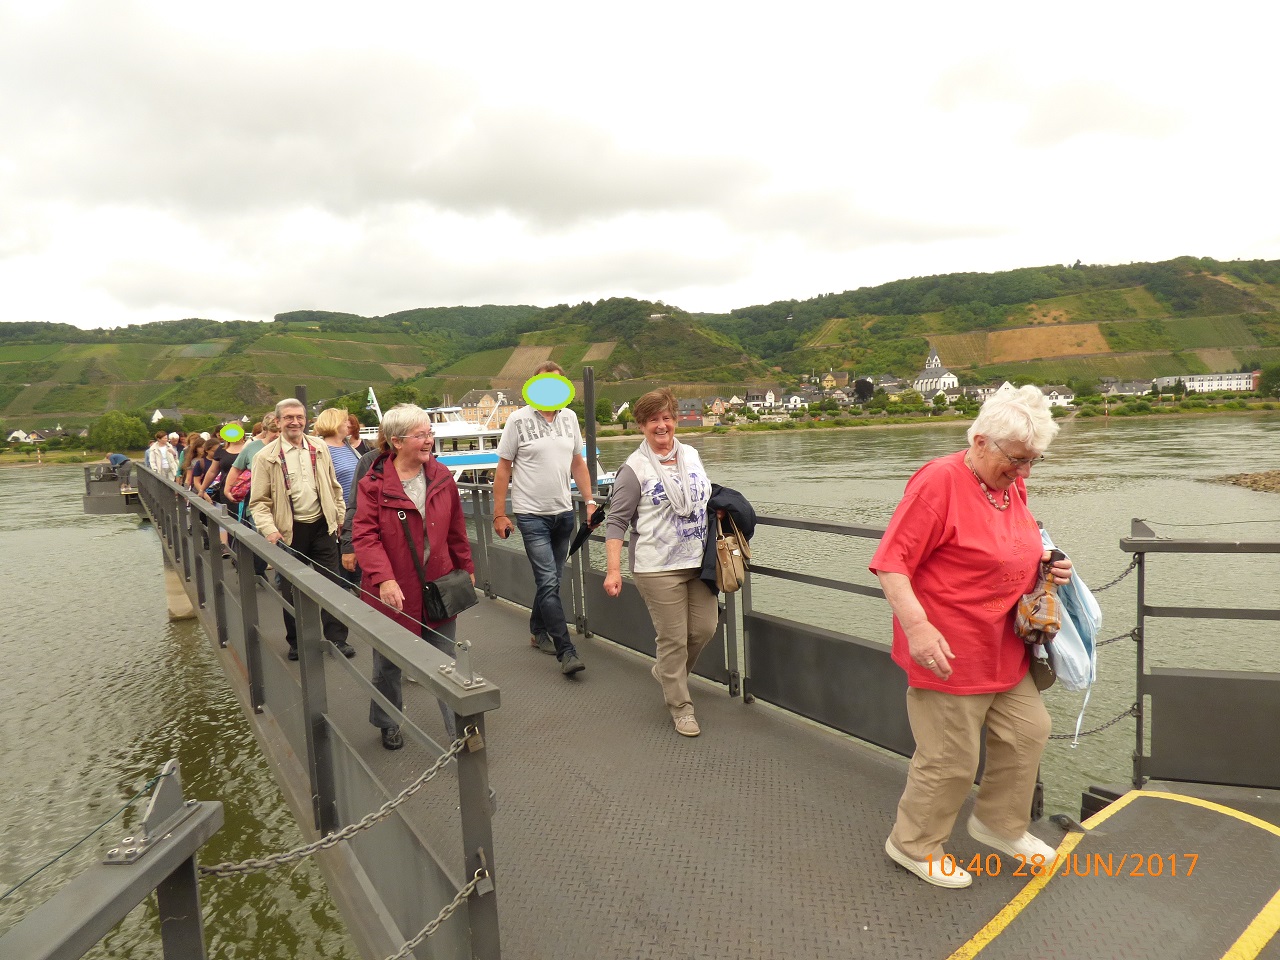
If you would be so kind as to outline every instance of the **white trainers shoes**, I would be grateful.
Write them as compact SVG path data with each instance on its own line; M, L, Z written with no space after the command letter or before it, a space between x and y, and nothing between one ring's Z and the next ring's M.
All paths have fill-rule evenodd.
M971 815L966 826L970 836L978 842L1000 851L1008 856L1020 858L1024 861L1030 863L1032 858L1037 855L1042 856L1044 865L1051 865L1057 854L1056 850L1027 831L1020 838L1013 840L1006 840L994 834L975 817Z
M885 853L898 864L928 883L941 887L956 889L971 886L972 876L949 856L940 861L917 861L912 859L898 849L889 838L885 840Z

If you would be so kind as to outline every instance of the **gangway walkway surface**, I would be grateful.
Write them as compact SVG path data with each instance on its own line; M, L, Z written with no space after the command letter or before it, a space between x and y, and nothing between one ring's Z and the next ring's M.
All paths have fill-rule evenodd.
M556 660L529 646L526 609L498 600L483 600L459 620L458 636L470 640L476 669L503 689L502 707L487 717L490 784L496 792L495 874L504 956L526 960L629 960L691 958L945 958L986 924L1028 881L1007 875L980 878L969 890L950 891L928 886L891 863L882 850L905 778L905 762L762 704L731 699L724 688L694 677L691 687L703 734L692 739L677 735L650 669L653 660L599 638L574 638L589 668L575 679L561 676ZM409 738L403 751L387 752L366 717L369 703L352 686L350 699L331 692L328 710L378 777L394 792L413 781L432 758ZM405 712L428 732L444 738L437 707L420 687L405 683ZM452 813L417 798L405 808L415 828L446 846L455 833L441 828L440 817ZM286 649L278 622L268 613L261 628L271 650L283 658ZM949 848L958 858L987 853L960 828ZM1033 828L1055 844L1062 833L1049 824ZM354 665L368 672L371 653L362 646ZM437 796L457 797L448 784Z

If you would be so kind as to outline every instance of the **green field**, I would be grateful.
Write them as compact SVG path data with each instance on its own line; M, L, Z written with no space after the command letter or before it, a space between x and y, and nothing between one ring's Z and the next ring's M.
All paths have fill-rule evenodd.
M1105 376L1136 380L1152 379L1156 377L1211 372L1197 356L1189 354L1141 354L1113 357L1067 358L980 367L970 372L980 381L1030 379L1043 384L1062 384L1071 379L1095 379Z
M1165 328L1179 349L1213 348L1220 347L1253 347L1259 344L1242 317L1216 317L1173 319L1164 321Z
M523 334L520 338L520 346L555 346L565 344L583 344L585 353L586 345L590 343L589 326L585 324L566 324L543 330L533 331Z
M59 344L17 344L0 347L0 364L13 362L42 360L48 358L63 348Z
M438 372L440 376L490 377L498 375L516 348L507 347L474 353Z
M244 353L249 356L281 354L300 357L330 358L340 361L404 364L423 366L423 349L421 345L407 337L400 337L395 343L377 343L316 336L308 338L296 335L269 335L263 337Z

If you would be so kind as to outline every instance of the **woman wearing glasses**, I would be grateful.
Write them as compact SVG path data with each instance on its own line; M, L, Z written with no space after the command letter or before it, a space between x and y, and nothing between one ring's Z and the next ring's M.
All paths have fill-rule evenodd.
M415 404L400 404L388 411L381 422L382 450L357 485L357 509L351 532L355 557L362 571L362 594L366 602L448 654L456 635L456 619L440 622L425 621L419 563L428 582L460 568L475 574L458 489L450 471L433 457L433 430L427 413ZM399 709L403 709L401 669L374 650L372 682L375 688ZM370 703L370 723L381 729L382 745L389 750L398 750L405 744L399 726L375 700ZM441 710L450 739L455 739L454 716L442 703Z
M1036 521L1028 507L1025 482L1059 430L1038 387L1004 389L987 400L968 431L969 448L928 462L912 477L871 562L893 611L893 660L908 673L907 710L916 747L886 852L894 861L926 881L942 887L967 887L973 879L962 867L943 869L944 847L977 773L981 728L987 726L984 776L967 827L971 837L1015 860L1041 855L1051 864L1055 850L1027 831L1038 765L1050 731L1050 718L1030 676L1028 650L1013 628L1016 602L1036 586L1039 566L1050 558L1043 550ZM1054 579L1061 584L1070 580L1070 560L1053 564Z

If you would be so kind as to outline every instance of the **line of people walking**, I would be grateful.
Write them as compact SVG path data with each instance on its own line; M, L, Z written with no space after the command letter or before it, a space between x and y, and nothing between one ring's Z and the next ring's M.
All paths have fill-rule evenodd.
M1016 602L1045 575L1061 585L1071 578L1071 563L1042 551L1024 483L1058 432L1046 400L1036 387L1023 387L990 397L969 429L967 449L926 463L913 477L870 564L893 611L893 660L907 672L907 712L916 746L886 853L893 861L930 884L965 887L973 878L960 867L943 872L944 848L976 775L980 747L985 739L986 765L968 831L977 841L1014 857L1053 856L1053 849L1029 832L1031 792L1049 731L1048 713L1028 673L1029 650L1013 627ZM317 438L306 437L306 410L291 398L264 419L260 448L223 452L208 438L188 437L187 475L204 495L220 461L226 464L224 487L246 468L253 472L248 516L263 536L358 586L364 601L448 654L457 638L457 619L428 620L421 587L456 570L475 573L457 484L434 454L434 429L426 410L404 403L385 414L376 447L360 457L350 441L358 427L345 411L324 411L317 420ZM688 679L719 623L712 542L726 517L749 537L756 519L745 497L712 483L696 449L676 437L677 402L670 390L656 390L638 400L634 413L644 438L617 473L607 518L605 594L621 595L623 542L628 540L630 573L654 624L657 654L652 671L679 735L700 735ZM492 525L499 539L519 528L536 587L528 624L530 646L555 656L562 675L579 683L587 665L570 637L560 589L575 526L570 483L591 491L577 417L569 409L543 410L528 405L509 418L499 442ZM372 684L398 711L403 708L401 670L375 651ZM389 751L404 746L398 723L375 699L368 716ZM324 636L347 656L355 656L340 620L324 615ZM297 659L296 625L285 615L290 659ZM587 493L588 523L602 509ZM441 704L444 722L452 739L454 716ZM538 371L564 374L550 362Z

